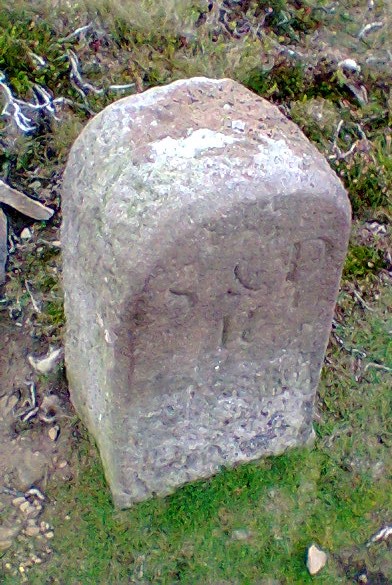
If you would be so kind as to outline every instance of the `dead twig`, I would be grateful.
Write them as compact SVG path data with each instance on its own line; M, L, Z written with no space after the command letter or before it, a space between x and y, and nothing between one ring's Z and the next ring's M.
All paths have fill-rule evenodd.
M26 497L31 496L35 497L42 501L46 500L45 499L45 497L43 493L37 488L30 488L29 490L25 492L25 495Z
M356 151L359 142L358 140L354 142L348 151L344 152L340 152L339 159L343 160L347 158Z
M62 43L67 42L90 30L92 28L93 24L94 23L90 23L88 24L78 28L74 31L69 34L65 37L61 38L57 40L57 43Z
M82 77L80 60L74 51L68 50L67 55L71 66L70 77L71 83L74 88L81 96L84 101L86 100L86 96L91 92L97 95L101 95L109 90L114 91L121 91L135 87L135 83L110 85L106 88L104 87L98 88L90 83L85 81Z
M76 54L71 49L67 53L68 57L71 67L70 77L72 85L80 93L81 91L84 98L90 92L100 95L104 93L104 89L100 88L97 88L88 82L86 82L82 79L81 72L80 62Z
M392 368L390 368L382 364L379 364L374 362L370 362L365 366L364 371L366 372L369 368L373 368L382 370L388 372L392 372Z
M384 527L378 531L375 535L373 535L366 545L366 546L370 546L371 544L385 540L391 536L392 536L392 526L390 525Z
M368 139L365 133L361 127L359 123L356 124L358 132L362 140L368 141Z
M36 406L36 394L35 385L33 381L26 381L26 385L29 387L30 391L30 404L32 408L35 408Z
M383 27L385 22L381 21L377 21L377 22L370 23L364 26L358 34L357 38L361 40L362 39L367 35Z
M45 497L43 493L37 488L30 488L25 494L26 498L30 496L33 496L33 498L37 498L43 502L45 501Z
M350 348L345 345L345 342L343 338L339 336L336 330L337 327L343 328L334 318L332 321L332 332L331 332L333 336L336 340L339 345L348 353L351 354L355 354L359 355L360 358L364 358L368 355L363 351L355 348Z
M29 388L29 397L27 401L28 403L28 408L17 414L17 418L20 418L22 422L26 422L38 414L39 408L37 405L35 385L33 381L26 381L26 384Z
M356 140L351 146L348 151L344 152L338 147L337 143L344 121L340 120L336 129L333 141L331 148L334 154L328 156L329 160L335 160L333 159L343 160L347 158L353 154L357 149L359 147L363 146L365 142L368 142L366 135L358 123L357 128L360 139Z
M328 6L317 6L312 8L312 11L315 12L319 10L320 11L322 11L327 14L334 14L336 11L338 4L338 2L334 2Z
M37 415L39 408L40 407L35 407L35 408L27 410L20 414L19 415L19 419L20 417L22 422L26 422Z
M5 280L5 268L7 260L8 255L7 248L8 234L8 230L7 217L0 207L0 286Z
M369 311L374 312L374 308L373 310L364 300L356 290L353 290L353 293L362 306L364 308L368 310Z
M32 123L32 120L23 114L20 102L22 100L17 100L12 94L11 90L9 88L4 82L4 75L0 72L0 87L5 95L6 103L3 109L1 114L2 116L7 115L11 116L15 122L18 128L24 132L29 132L35 129L35 127ZM14 112L10 112L10 108L12 108ZM25 105L25 102L22 103Z
M56 104L68 103L66 99L61 97L53 99L49 92L38 84L33 84L33 89L35 97L35 103L25 101L15 97L5 81L5 77L4 73L0 71L0 87L5 97L5 105L1 113L2 116L10 116L19 129L23 132L31 132L37 129L36 123L33 119L32 115L27 115L27 111L36 112L40 114L44 113L57 120L56 115Z
M28 54L36 64L36 68L41 69L45 67L46 66L46 62L42 57L31 51L29 51Z
M352 354L358 354L359 358L358 356L359 361L362 358L366 358L367 356L366 352L359 350L355 348L354 347L351 351Z
M130 84L110 85L109 84L108 89L112 91L120 91L132 88L133 86L134 88L136 84L134 83L128 83Z
M29 284L27 280L25 280L25 286L28 293L32 302L33 307L36 312L40 314L41 314L41 311L39 307L32 294Z

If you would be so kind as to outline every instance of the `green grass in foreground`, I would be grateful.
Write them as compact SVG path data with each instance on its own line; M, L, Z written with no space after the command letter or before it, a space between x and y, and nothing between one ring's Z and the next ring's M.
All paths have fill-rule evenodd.
M223 471L210 480L187 485L170 497L148 501L122 513L114 510L98 457L87 438L81 438L78 449L79 471L75 479L49 492L56 503L54 509L55 524L54 561L29 573L29 584L96 585L119 585L131 583L184 584L250 584L262 583L299 584L315 582L322 584L353 583L355 574L366 565L370 574L383 573L387 579L392 579L392 567L385 542L366 549L364 544L390 517L392 506L390 449L392 440L390 374L369 364L375 363L391 367L391 345L388 334L392 324L387 322L388 293L381 296L375 312L365 312L347 296L343 294L347 319L336 331L344 346L331 344L328 355L331 366L325 369L319 397L319 419L316 425L317 440L314 450L298 449L277 457ZM306 548L313 542L320 544L329 554L328 564L317 577L310 577L305 567ZM2 577L5 585L13 584L12 578ZM53 522L53 509L48 516Z

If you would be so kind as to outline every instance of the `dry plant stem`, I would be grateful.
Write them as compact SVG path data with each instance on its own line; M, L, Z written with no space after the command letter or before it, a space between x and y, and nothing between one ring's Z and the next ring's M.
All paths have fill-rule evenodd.
M360 139L355 141L351 146L349 150L343 153L337 145L337 141L343 125L343 120L340 120L336 129L334 139L332 145L332 150L335 154L330 155L328 158L331 160L337 159L340 160L344 160L354 153L358 147L362 139L368 141L367 137L363 130L359 124L356 125Z
M388 372L392 372L392 368L387 367L382 364L379 364L374 362L370 362L365 366L364 371L366 371L370 368L372 367L373 368L382 370Z
M39 500L44 501L45 499L45 497L43 493L37 488L32 488L25 492L25 496L33 496L38 498Z
M8 231L7 226L7 217L0 207L0 286L4 282L5 278L5 267L7 260L7 235Z
M359 350L355 348L354 347L351 351L352 354L358 354L359 357L356 359L361 360L361 358L366 358L367 356L366 352Z
M84 101L88 93L92 92L98 95L104 94L106 90L105 88L98 88L92 85L91 83L84 81L81 75L81 68L78 56L70 49L67 54L71 67L70 77L71 83L74 88L81 96ZM129 84L120 84L108 85L107 90L118 91L129 89L134 87L136 83L131 83Z
M33 87L36 97L37 103L31 103L14 97L10 89L5 82L4 72L0 72L0 87L3 91L6 103L1 113L2 116L10 116L14 121L20 130L27 133L37 129L31 118L24 114L23 109L41 112L45 111L50 116L57 120L55 113L55 104L69 103L67 99L61 97L54 99L44 88L35 83ZM41 99L43 103L41 103L37 100Z
M75 87L75 84L79 88L84 95L87 95L90 91L100 96L104 91L104 89L99 89L95 87L91 84L83 80L81 76L80 69L80 63L78 57L72 50L68 50L68 57L71 67L70 77Z
M6 115L11 116L14 120L18 128L24 132L28 132L34 130L35 126L32 125L32 121L27 117L23 113L20 106L19 100L13 97L12 93L8 86L3 82L4 76L0 77L0 87L3 91L5 95L6 100L6 104L3 109L1 114L2 116ZM13 108L13 112L11 113L8 108Z
M388 525L379 530L376 534L372 536L372 537L367 544L367 546L369 546L374 543L384 540L385 540L391 536L392 536L392 525Z
M26 384L30 389L30 399L31 407L34 408L36 407L36 396L35 385L33 381L27 381Z
M67 42L90 30L92 27L92 23L88 24L78 28L74 31L65 37L58 39L57 43L62 43Z
M336 2L334 2L328 6L317 6L313 8L313 10L314 12L318 10L319 10L326 13L327 14L332 14L335 12L338 5L338 3Z
M46 66L46 62L42 57L31 51L28 54L33 60L36 64L36 68L40 69Z
M40 407L36 407L32 409L22 413L23 414L19 415L22 421L22 422L26 422L32 418L37 415L39 408Z
M339 159L345 160L344 159L349 157L350 155L354 153L358 145L359 141L355 141L352 145L348 151L341 153L340 152Z
M337 145L337 141L342 127L344 122L343 122L342 118L339 122L335 131L334 137L331 149L332 149L333 152L340 152L340 150ZM336 158L337 158L337 155L331 155L329 158L331 159Z
M127 84L111 85L107 88L113 91L119 91L129 89L133 87L135 87L136 84L134 83L131 83Z
M41 312L41 311L38 305L33 296L28 282L25 279L25 286L28 293L32 302L33 307L36 312L40 314Z
M362 307L372 312L374 312L374 311L364 300L356 290L352 290L354 295L360 303Z
M381 21L377 22L370 23L364 26L358 34L358 39L363 39L363 37L371 33L372 32L381 28L384 26L384 22Z
M341 347L348 353L351 354L358 354L361 358L365 358L367 355L366 353L362 351L355 348L350 348L346 346L344 341L337 333L335 329L338 325L342 327L334 318L332 322L333 327L331 332L333 336Z
M30 395L29 400L29 409L25 410L17 415L24 423L38 414L39 408L37 405L35 385L33 381L26 381L26 384L29 388Z

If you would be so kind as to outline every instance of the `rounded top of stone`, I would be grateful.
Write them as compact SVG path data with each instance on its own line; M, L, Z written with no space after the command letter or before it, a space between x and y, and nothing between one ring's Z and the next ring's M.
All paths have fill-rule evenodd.
M113 103L97 115L86 127L82 134L99 129L106 143L114 142L119 146L123 139L132 141L132 151L147 143L151 144L169 136L172 140L184 139L194 133L204 142L204 150L209 145L214 148L230 143L258 140L262 135L271 140L299 141L308 143L299 129L282 114L278 108L231 79L212 79L204 77L176 80L168 85L151 88L142 93L123 98ZM193 152L186 147L179 150L186 158L190 158ZM213 140L212 132L219 133L220 137Z
M323 157L295 124L285 117L277 106L258 96L237 82L230 79L210 79L203 76L180 80L120 99L107 107L88 123L72 148L65 176L65 184L77 177L87 184L90 178L113 194L112 185L116 181L124 191L140 181L145 185L138 199L154 201L158 198L166 205L169 198L179 197L178 189L185 198L187 184L196 182L215 193L224 185L221 197L226 199L226 194L245 189L251 197L261 184L266 192L270 189L287 195L299 191L317 194L321 198L332 199L349 214L349 204L344 188Z

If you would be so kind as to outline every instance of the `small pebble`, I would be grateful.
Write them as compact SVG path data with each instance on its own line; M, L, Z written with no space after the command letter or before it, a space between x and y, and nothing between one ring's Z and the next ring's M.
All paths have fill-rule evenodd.
M59 429L58 425L55 426L49 429L48 434L49 437L51 441L56 441L58 437L59 433Z
M26 535L31 537L38 536L38 535L40 532L40 528L37 526L27 526L25 530Z
M52 531L48 531L50 532L45 533L45 537L48 539L52 539L54 536L54 532Z
M32 507L30 503L24 499L23 499L24 501L20 504L19 508L21 512L25 513Z
M21 239L26 240L30 240L32 236L32 234L29 228L24 228L21 233L20 235Z
M252 537L252 532L246 529L237 529L232 532L232 539L241 541L248 540Z
M39 507L34 506L30 506L29 509L26 510L25 514L31 518L36 518L40 515L42 508L42 507L40 504Z
M26 500L23 496L21 497L17 497L12 500L12 504L14 507L18 507L25 502L26 502Z
M62 461L58 464L58 468L62 469L66 467L68 464L68 462L64 460Z
M327 556L325 552L320 549L315 545L311 545L308 550L307 559L307 567L310 575L314 575L320 572L325 565L327 561Z

